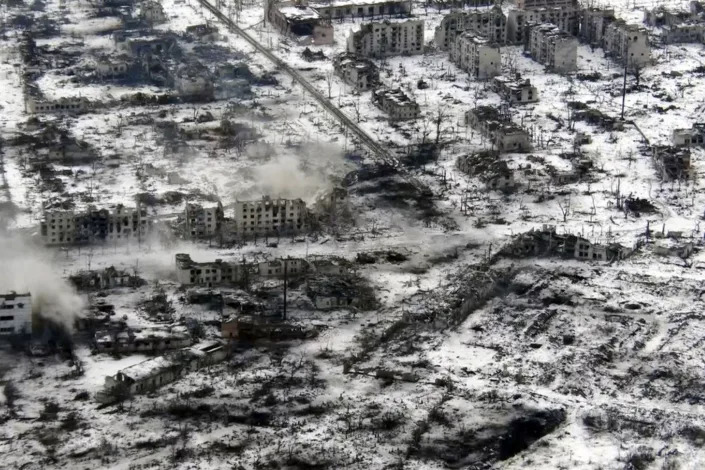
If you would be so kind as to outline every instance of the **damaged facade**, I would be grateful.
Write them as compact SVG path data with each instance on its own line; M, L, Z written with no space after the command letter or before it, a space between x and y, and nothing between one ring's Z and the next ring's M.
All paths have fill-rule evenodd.
M538 24L551 24L557 27L561 31L569 35L577 35L580 27L580 8L577 3L572 3L562 7L548 7L525 9L512 9L508 12L507 19L507 31L506 33L507 43L514 44L526 44L529 40L529 32L531 25Z
M40 234L45 245L69 245L86 244L96 242L113 242L139 240L147 234L151 228L151 220L147 215L147 210L143 205L132 208L126 207L120 204L110 209L98 209L93 206L82 212L76 212L68 210L49 210L44 212L44 219L40 224Z
M21 294L12 292L5 294L0 294L0 337L6 336L27 335L32 334L32 305L31 294L27 293Z
M434 42L439 49L448 50L453 46L456 37L463 32L468 31L474 32L494 43L503 44L506 42L506 17L499 6L486 10L460 11L455 11L445 15L440 24L435 30L434 35Z
M187 347L191 345L192 339L185 326L167 329L151 329L143 330L128 328L122 330L100 331L95 334L93 344L94 351L101 353L126 354L131 353L150 353Z
M520 104L531 103L539 101L538 90L531 83L529 79L522 79L518 73L515 77L505 76L496 76L492 82L492 87L495 92L501 96L504 101L510 104Z
M262 200L248 201L237 201L235 205L234 218L236 230L242 236L254 236L304 233L308 227L307 221L308 215L305 201L298 199L272 199L265 196Z
M675 129L672 134L672 141L674 146L701 146L705 144L705 123L695 123L690 129L684 128Z
M480 106L465 113L465 124L470 126L476 129L489 140L493 148L500 152L524 152L529 151L531 147L529 134L523 129L512 122L507 114L494 107L488 106Z
M606 27L603 39L603 47L607 53L624 64L631 68L639 68L648 65L651 60L651 54L648 33L644 28L637 25L630 25L620 19L612 22Z
M379 69L374 63L367 59L350 54L340 54L334 61L334 70L346 83L358 91L365 91L376 87L379 83Z
M400 22L386 21L362 24L360 30L351 32L347 44L347 52L361 56L378 58L399 55L414 55L423 53L424 37L424 20L408 20Z
M466 72L472 77L478 79L485 79L493 77L499 74L501 70L501 61L499 45L488 40L470 31L465 31L457 36L451 49L450 54L451 61L457 65L460 69Z
M276 27L281 32L301 44L326 45L334 44L334 29L329 20L324 18L314 9L304 3L298 2L282 2L278 3L265 1L266 14L268 21Z
M373 93L373 102L388 115L391 121L411 120L419 117L420 113L419 105L400 89L390 89L378 90Z
M145 284L145 281L138 276L123 270L119 270L112 266L101 270L96 270L82 271L76 274L69 276L69 281L79 290L99 290L123 287L139 287Z
M689 179L691 171L691 152L689 148L685 147L663 146L652 146L652 157L658 172L663 179Z
M201 204L187 203L185 207L183 219L181 223L183 224L183 232L186 238L195 240L200 239L209 239L216 236L221 235L224 227L225 220L223 207L220 203L211 207L203 207Z
M507 191L513 189L516 185L513 172L508 166L505 161L499 159L498 153L493 151L483 151L459 157L456 161L456 167L461 171L471 176L477 176L487 190L494 190Z
M578 42L576 38L561 30L555 25L545 23L529 27L529 33L528 50L534 60L544 65L550 70L560 73L566 73L571 72L577 69L577 46Z
M644 14L644 23L652 27L656 27L661 28L660 38L665 44L679 43L705 42L705 13L702 3L697 1L691 1L688 9L674 7L658 6L650 10L646 10Z

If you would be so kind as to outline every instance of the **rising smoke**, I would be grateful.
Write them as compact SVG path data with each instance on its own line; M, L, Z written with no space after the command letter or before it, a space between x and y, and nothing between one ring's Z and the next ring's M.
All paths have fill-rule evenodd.
M31 293L32 299L33 313L62 325L68 331L72 330L74 317L85 307L86 302L60 274L50 260L52 255L40 247L27 243L17 235L11 234L0 229L0 292Z
M342 150L339 145L329 144L317 144L313 143L300 146L293 153L287 152L283 149L275 149L269 146L258 145L250 146L247 151L248 156L257 164L246 175L250 183L249 187L236 193L236 199L257 199L263 196L269 196L273 198L300 198L309 203L314 202L317 196L324 193L332 188L336 178L340 178L354 167L344 159ZM278 152L278 156L272 156L273 152Z

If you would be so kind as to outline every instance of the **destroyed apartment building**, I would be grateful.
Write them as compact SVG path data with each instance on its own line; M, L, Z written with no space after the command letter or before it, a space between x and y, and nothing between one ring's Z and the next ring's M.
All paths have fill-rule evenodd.
M490 142L492 149L502 152L528 152L531 148L531 140L529 134L522 128L512 122L507 112L503 112L499 109L491 106L480 106L465 113L465 124L479 131Z
M644 23L652 27L660 28L660 39L664 44L682 43L705 42L705 13L702 3L697 1L691 1L688 9L677 6L668 6L660 5L644 12Z
M492 89L501 97L503 101L511 105L520 104L533 103L539 101L539 97L537 88L531 84L530 79L523 79L517 73L514 77L504 75L495 77L492 82Z
M680 128L673 130L672 137L673 146L701 146L705 145L705 123L694 123L690 129L684 128Z
M561 6L556 5L552 6L532 7L513 9L509 9L507 16L507 24L506 39L507 43L520 45L525 44L529 41L529 32L531 25L538 24L551 24L567 35L575 36L579 33L581 9L577 2L572 1L570 2L560 2L565 4Z
M260 200L246 201L239 201L235 202L234 220L237 232L242 236L287 235L303 233L308 229L308 213L305 202L300 199L273 199L265 197Z
M456 161L456 167L462 172L471 176L477 176L487 190L511 191L516 185L513 172L509 167L506 161L500 160L499 155L496 151L481 151L460 157Z
M173 75L174 88L181 97L192 100L204 100L208 101L213 99L214 93L213 79L209 70L201 63L197 61L193 61L189 63L179 66Z
M32 334L32 301L30 293L20 293L10 292L5 294L0 294L0 337L6 337L10 336L14 337L28 335Z
M606 53L629 68L640 68L648 65L651 61L651 52L648 33L642 26L628 24L623 20L619 19L612 22L606 27L603 38L602 45Z
M413 55L422 53L424 44L424 21L412 19L398 22L386 21L362 24L359 31L351 32L347 44L347 52L363 57L379 58L400 55Z
M226 222L222 204L218 202L215 206L209 207L203 207L202 205L193 203L187 203L185 207L183 218L178 221L186 238L194 240L203 239L210 239L214 237L222 235Z
M573 258L584 261L612 261L622 259L630 254L629 250L621 245L614 243L605 245L593 243L583 237L572 234L560 234L556 232L556 226L545 225L540 229L534 229L514 236L511 242L504 247L499 253L505 256L522 258L526 257L557 256L568 258Z
M40 234L45 245L75 245L110 242L139 241L150 232L152 221L147 214L147 210L143 205L132 208L119 204L111 208L98 209L94 206L90 206L87 210L78 212L71 210L47 210L44 214L44 219L40 224Z
M143 286L146 282L136 274L132 274L124 270L118 270L113 265L102 270L93 270L81 271L68 277L69 282L78 290L101 290L125 287L134 288Z
M246 260L225 262L221 259L209 262L194 262L188 254L180 253L175 255L176 279L182 285L192 285L210 287L221 285L236 285L253 281L258 277L263 278L270 278L297 277L303 275L309 268L309 264L306 260L291 257L268 260Z
M96 332L93 341L93 348L95 352L102 353L122 354L137 353L151 353L187 347L192 344L192 339L186 327L135 329L127 327L121 329L113 328Z
M442 18L440 25L434 30L434 42L437 47L442 50L448 50L454 45L456 36L466 31L471 31L493 43L500 44L505 44L506 40L506 17L499 5L489 9L462 11L453 11Z
M689 179L691 175L691 150L687 147L661 146L653 146L651 150L654 163L657 170L661 178L666 180L681 179Z
M413 100L403 91L399 88L387 89L377 90L373 92L373 102L388 115L391 121L395 121L410 120L418 118L420 114L420 108L417 102Z
M342 78L344 82L351 86L358 92L369 90L377 87L379 83L379 69L373 62L368 59L359 57L353 54L344 53L336 57L333 64L336 74Z
M497 75L501 72L501 61L499 45L488 40L470 31L466 31L456 36L455 41L450 50L450 58L452 62L475 79L486 79L491 78Z
M314 9L302 2L294 1L277 2L265 1L266 15L267 20L272 24L283 34L295 40L300 44L327 45L334 44L334 29L329 19L324 18Z
M553 24L544 23L530 26L529 31L528 45L527 49L533 59L542 64L549 70L558 73L568 73L577 70L577 48L578 42L575 37L563 31Z
M140 394L153 391L164 385L174 382L187 373L215 364L225 359L227 352L226 348L219 342L204 342L196 345L171 352L165 355L150 359L120 370L115 376L106 376L103 390L96 395L96 400L100 403L108 403L118 400L116 389L121 386L126 387L130 394Z

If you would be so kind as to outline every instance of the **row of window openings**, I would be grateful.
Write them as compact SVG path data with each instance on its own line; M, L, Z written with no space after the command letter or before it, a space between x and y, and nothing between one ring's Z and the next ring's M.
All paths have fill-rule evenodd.
M14 309L15 305L16 304L2 304L4 305L0 305L0 309L6 310L9 309ZM24 307L24 304L22 303L17 303L17 308L21 308L20 309Z

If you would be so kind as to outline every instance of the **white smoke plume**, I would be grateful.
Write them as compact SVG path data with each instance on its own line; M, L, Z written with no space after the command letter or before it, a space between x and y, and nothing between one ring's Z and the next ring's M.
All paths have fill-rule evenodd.
M20 293L30 292L32 299L33 313L62 325L68 331L72 331L75 316L86 306L86 302L61 275L51 261L52 254L40 247L31 245L22 240L19 235L12 235L0 230L0 293L7 293L13 291Z
M267 146L270 155L263 155L263 146L253 146L248 149L248 155L259 162L247 175L252 184L249 188L235 195L239 199L258 199L264 196L287 198L300 198L309 203L314 202L317 196L331 189L335 178L340 178L353 168L353 165L345 161L342 150L339 145L329 144L307 144L298 148L294 154L284 153L285 149L275 149ZM271 152L280 153L275 157L271 157Z

